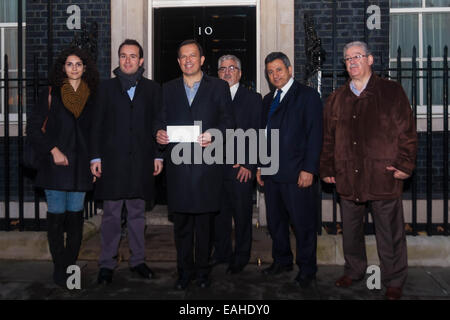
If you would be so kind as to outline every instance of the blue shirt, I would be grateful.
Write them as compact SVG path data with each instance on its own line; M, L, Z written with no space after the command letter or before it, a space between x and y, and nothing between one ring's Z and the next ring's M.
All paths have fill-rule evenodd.
M191 106L197 92L200 85L201 80L199 81L194 83L194 84L191 89L184 81L184 84L186 95L188 99L189 105Z
M351 81L350 84L350 88L353 93L357 96L361 96L360 95L365 89L367 85L368 81L366 82L361 90L362 91L358 91L354 84L353 85L353 81Z
M133 100L136 88L136 86L132 87L127 91L127 92L130 98L130 100Z

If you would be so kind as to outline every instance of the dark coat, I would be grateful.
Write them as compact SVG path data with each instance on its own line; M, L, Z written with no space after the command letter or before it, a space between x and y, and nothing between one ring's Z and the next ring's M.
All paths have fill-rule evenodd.
M231 97L228 84L224 81L204 74L197 92L191 106L189 106L182 77L173 80L163 85L163 104L165 121L166 125L194 125L194 121L202 121L202 133L212 128L221 130L224 136L227 128L234 129L234 123L231 111ZM170 212L201 213L219 211L223 182L223 165L219 164L181 164L177 165L172 162L171 152L175 144L170 143L166 149L165 160L168 191L168 207ZM190 145L193 155L194 142Z
M41 160L38 166L38 170L35 182L35 186L46 189L70 191L88 191L92 189L92 177L89 167L89 146L88 146L94 99L90 96L80 116L76 119L72 113L65 107L62 101L60 88L54 87L52 91L52 99L50 111L48 108L48 88L42 90L39 96L39 102L33 109L27 124L27 135L36 151L41 154ZM59 147L57 148L68 157L69 166L60 166L54 164L53 157L50 152L54 147ZM41 128L48 114L48 118L45 135L42 133Z
M401 85L396 82L380 78L373 73L364 91L358 97L352 92L348 83L337 90L328 98L324 112L324 141L320 167L320 177L335 177L337 190L341 197L348 200L358 201L394 199L400 197L403 190L403 181L394 179L393 173L385 169L391 165L408 174L412 174L415 164L417 145L417 135L411 107L407 97Z
M129 98L128 93L122 89L118 77L104 81L100 85L92 124L91 147L91 159L100 158L102 163L102 175L97 181L95 187L95 198L100 199L111 200L137 198L152 201L154 194L154 158L158 157L155 136L158 125L158 116L161 106L161 87L153 81L143 78L137 84L133 100Z
M262 109L262 98L260 94L250 90L239 84L239 87L232 102L232 107L233 117L236 125L236 129L241 129L245 132L249 129L255 129L258 136L261 127ZM252 175L252 179L254 179L256 175L256 171L257 163L251 164L249 155L250 147L247 139L246 138L245 159L245 163L239 163L243 166L251 171ZM238 168L233 168L233 165L225 165L225 179L229 180L231 179L235 179L240 169ZM237 139L235 139L234 155L236 160L234 163L237 163ZM258 156L259 155L255 155L257 160Z
M314 174L318 174L320 153L322 145L322 102L319 95L314 89L301 84L295 80L292 85L275 111L270 119L271 129L279 129L279 169L276 174L269 176L262 176L263 179L271 179L276 182L283 183L297 183L300 171L305 171ZM263 102L264 128L267 124L267 119L271 103L275 93L272 91L264 97ZM270 133L268 129L268 138Z

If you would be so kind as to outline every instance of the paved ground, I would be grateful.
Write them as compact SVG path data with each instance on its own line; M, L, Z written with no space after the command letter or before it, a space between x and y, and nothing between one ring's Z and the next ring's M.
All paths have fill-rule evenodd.
M210 288L200 289L194 283L185 291L179 291L172 289L176 278L174 262L149 262L150 267L157 273L156 279L148 280L142 280L130 272L126 262L122 262L116 270L113 283L109 285L98 286L96 282L97 272L97 263L92 261L84 261L78 262L82 272L81 283L81 289L71 291L62 289L53 284L51 280L52 262L42 261L9 261L1 260L0 265L0 299L15 300L26 300L30 299L45 300L63 299L76 300L106 299L135 300L294 300L382 300L384 290L367 290L366 281L361 282L348 289L342 289L334 287L333 283L343 270L342 266L320 266L316 282L307 290L299 288L293 281L296 271L273 277L264 276L261 271L266 265L251 264L239 275L229 275L225 273L226 266L220 265L213 269L211 274L212 284ZM428 267L430 268L415 267L409 269L409 277L404 289L404 300L421 299L431 300L450 300L450 269L444 268Z
M135 300L203 300L216 301L241 300L383 300L384 288L380 290L368 290L365 280L348 289L335 288L334 281L343 273L343 266L319 265L317 280L309 289L303 290L293 282L297 270L274 277L267 277L260 272L271 263L270 254L271 247L270 238L264 228L255 228L251 262L241 274L229 275L225 273L226 265L220 265L214 268L211 274L212 284L210 288L200 289L193 282L186 292L172 289L176 279L176 256L171 226L149 226L146 235L148 265L156 272L158 278L151 280L142 280L129 272L127 260L129 255L126 238L122 241L119 253L119 264L112 284L107 286L98 286L96 280L98 269L97 262L100 246L99 235L95 236L84 244L81 251L79 265L81 269L81 289L71 291L62 289L54 285L51 279L52 265L51 261L22 261L0 260L0 299L15 300L26 300L30 299L45 300L63 299L74 300L106 299ZM450 300L450 268L426 267L410 267L408 280L404 288L404 299Z

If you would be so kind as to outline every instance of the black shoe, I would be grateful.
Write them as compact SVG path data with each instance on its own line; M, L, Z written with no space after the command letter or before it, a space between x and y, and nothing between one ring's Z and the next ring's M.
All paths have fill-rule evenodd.
M150 279L154 278L154 274L152 270L144 263L142 263L138 265L130 268L131 271L136 273L140 275L141 277L146 279Z
M229 274L237 274L241 272L245 267L245 265L231 265L227 268L226 273Z
M100 270L98 276L98 284L110 284L112 281L113 275L113 271L112 269L104 268L100 268Z
M210 286L211 285L211 281L210 281L208 276L206 275L201 275L203 276L199 276L196 281L197 286L201 288L206 288Z
M293 270L293 268L292 264L290 265L284 265L284 266L277 263L271 263L273 264L269 267L263 270L263 273L266 275L276 275L280 274L284 272L288 272Z
M224 259L218 259L212 258L209 263L209 266L212 267L216 266L220 264L226 264L230 262Z
M64 268L62 267L56 267L55 265L55 269L53 273L53 280L55 284L63 288L67 289L67 280L68 276L65 272Z
M181 275L176 282L174 288L177 290L185 290L189 285L191 281L191 276Z
M308 275L301 274L300 271L295 279L295 282L303 289L309 288L311 284L316 278L316 274Z

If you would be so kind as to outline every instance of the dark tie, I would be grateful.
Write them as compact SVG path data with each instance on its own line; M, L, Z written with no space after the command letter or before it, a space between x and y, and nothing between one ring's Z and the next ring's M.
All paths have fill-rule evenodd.
M267 123L267 128L269 131L271 127L270 123L270 119L272 115L277 108L280 102L280 99L282 91L283 90L279 89L278 88L277 93L270 106Z
M280 102L280 99L282 91L281 89L278 89L275 97L270 106L269 112L268 119L270 119L272 115L278 106Z

